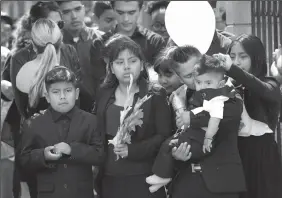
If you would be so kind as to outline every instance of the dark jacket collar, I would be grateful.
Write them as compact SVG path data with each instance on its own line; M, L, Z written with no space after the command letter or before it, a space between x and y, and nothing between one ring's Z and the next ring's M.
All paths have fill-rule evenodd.
M90 33L91 29L92 28L88 28L85 24L84 26L79 34L79 40L87 41L89 38ZM64 41L67 41L64 43L67 43L74 42L74 38L67 30L63 29L63 33Z
M141 25L137 25L132 35L131 37L130 35L131 38L134 37L144 36L145 34L145 27L144 29ZM119 33L118 30L117 25L116 27L113 31L112 33L114 34Z
M72 120L73 116L77 110L79 108L75 106L68 112L67 113L63 113L56 111L50 106L48 109L50 111L52 118L54 122L58 121L62 116L66 116L69 120Z

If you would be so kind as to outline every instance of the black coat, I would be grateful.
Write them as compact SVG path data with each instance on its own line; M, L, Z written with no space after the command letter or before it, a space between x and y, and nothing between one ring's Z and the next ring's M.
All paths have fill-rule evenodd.
M50 162L45 161L44 154L44 148L61 142L60 133L52 117L51 111L49 109L42 115L32 118L30 122L26 122L23 127L23 134L20 146L21 150L19 158L20 163L25 171L35 173L37 177L37 184L38 198L64 198L62 197L75 198L79 197L88 198L94 198L93 189L92 166L100 165L103 160L103 145L99 134L95 133L96 121L96 117L75 107L75 110L70 123L70 128L67 136L64 140L71 148L71 156L60 158L58 161Z
M152 91L155 88L149 89L148 84L145 79L142 79L139 84L139 97L141 98L147 94L151 94L154 95L141 106L143 110L144 114L142 127L137 127L135 132L133 133L131 141L132 143L128 145L128 156L125 160L124 165L124 171L125 175L130 175L151 174L152 170L152 166L162 143L165 139L171 135L172 131L171 114L169 106L166 99L166 94L163 89ZM106 126L105 113L108 106L115 93L116 87L106 89L104 88L99 90L98 94L98 98L96 106L97 122L97 132L100 133L103 138L104 136L104 141L105 147L108 143L106 137ZM100 189L101 179L103 176L103 171L101 168L99 176L96 183L97 187L96 189L99 193Z
M243 174L243 169L237 146L237 140L242 111L242 101L236 97L232 98L225 102L224 107L223 119L220 122L218 131L214 138L213 148L211 152L207 155L203 156L193 156L193 152L191 157L196 159L201 166L202 170L201 174L207 189L213 193L236 193L241 192L246 190L244 172ZM196 118L203 115L201 114L194 115L191 121L191 127L195 128L202 127L207 127L208 120L198 119ZM186 162L181 162L180 165L186 169L183 172L187 172L187 168L191 169L190 165L191 161L190 160ZM190 180L194 178L187 174L186 180ZM177 185L177 178L173 185ZM182 174L182 170L177 174ZM203 100L205 96L203 93Z

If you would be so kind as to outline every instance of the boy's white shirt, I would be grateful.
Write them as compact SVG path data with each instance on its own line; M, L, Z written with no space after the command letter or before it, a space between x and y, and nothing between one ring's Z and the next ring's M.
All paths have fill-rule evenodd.
M223 117L224 106L224 102L228 100L229 98L225 96L217 96L209 100L204 100L203 102L203 106L201 107L196 108L192 110L191 110L195 115L203 111L205 111L209 112L210 116L216 118L222 119ZM232 87L233 85L230 79L228 79L225 84L227 86Z
M267 133L273 133L273 132L269 127L268 125L262 122L250 118L246 110L245 105L244 103L243 106L243 111L241 115L241 121L243 125L243 127L239 129L238 136L244 137L253 136L259 136L263 135ZM196 108L192 110L191 110L195 115L205 110L205 111L209 112L210 116L213 117L221 119L223 118L224 104L224 102L228 100L230 98L223 96L217 96L208 101L204 99L203 106L201 107ZM229 86L233 86L232 82L231 81L229 77L225 85ZM207 130L207 127L203 127L202 129Z

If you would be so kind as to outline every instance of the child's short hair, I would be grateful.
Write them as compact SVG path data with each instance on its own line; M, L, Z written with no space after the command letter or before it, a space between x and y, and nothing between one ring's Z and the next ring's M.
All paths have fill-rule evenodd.
M194 66L194 75L197 76L207 73L213 72L222 74L222 75L224 78L225 70L221 65L220 61L216 58L212 56L207 55L203 55L200 60L199 63Z
M77 88L77 79L74 73L69 69L63 66L56 66L46 74L45 78L45 82L46 90L48 91L51 85L58 82L63 82L72 83L75 88Z
M100 17L106 10L110 10L113 9L111 5L111 2L109 1L95 1L94 5L93 10L94 13L97 18L101 18Z

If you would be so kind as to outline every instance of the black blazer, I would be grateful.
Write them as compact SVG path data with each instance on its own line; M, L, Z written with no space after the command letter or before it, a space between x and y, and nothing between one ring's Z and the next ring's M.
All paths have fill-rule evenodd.
M239 67L233 64L230 69L227 73L227 75L234 79L238 85L242 85L244 88L242 91L242 96L243 96L246 109L251 118L265 123L266 123L274 132L277 126L281 103L281 98L280 85L277 80L271 77L263 77L259 78L243 70Z
M212 151L208 155L202 156L197 156L192 154L193 161L198 161L202 168L202 176L207 187L211 192L216 193L234 193L241 192L246 190L244 172L243 174L243 169L237 146L237 141L240 121L243 108L242 101L236 97L232 98L225 102L224 107L223 119L220 122L218 131L214 138L214 141ZM206 116L206 121L203 121L203 114L199 113L201 114L194 115L191 121L190 126L194 128L207 127L208 119ZM187 169L187 165L192 162L190 160L181 164L186 167ZM205 99L205 93L201 96ZM181 174L181 171L178 173Z
M170 109L166 99L166 94L164 90L159 88L157 90L154 85L151 90L145 79L142 79L139 83L139 97L141 98L147 94L151 94L154 95L141 106L143 110L144 114L142 127L138 126L132 136L132 144L128 144L128 157L124 159L124 170L126 175L150 174L152 170L152 166L156 156L162 143L166 138L170 136L172 132L171 115ZM97 124L97 131L104 139L105 147L108 143L106 139L105 123L105 113L109 104L111 99L115 93L116 87L111 88L101 88L98 93L97 104L96 103ZM100 178L102 175L103 170L100 170Z
M60 198L64 197L73 198L81 197L90 198L94 198L93 190L92 165L100 165L103 160L103 145L100 136L95 132L96 122L96 117L75 107L76 108L72 117L68 134L64 142L70 145L72 151L70 156L61 158L60 160L52 162L46 162L44 158L44 148L61 142L60 134L49 109L43 114L29 120L24 124L22 140L20 146L20 151L19 160L20 164L24 169L26 171L35 173L37 177L37 182L38 198L48 197L49 198Z

